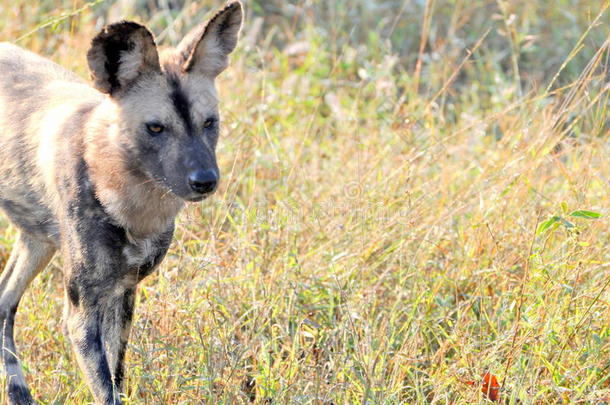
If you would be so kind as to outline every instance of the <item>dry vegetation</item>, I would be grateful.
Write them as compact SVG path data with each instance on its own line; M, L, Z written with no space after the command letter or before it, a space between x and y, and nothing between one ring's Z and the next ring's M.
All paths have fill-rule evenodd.
M142 283L128 360L127 403L134 404L285 404L488 403L478 384L484 372L498 376L502 403L602 403L610 400L610 208L610 2L599 0L532 0L249 1L242 40L231 67L220 79L224 130L218 154L225 180L214 202L192 206L179 220L177 240L159 272ZM149 24L164 44L172 44L221 1L98 1L92 4L79 0L49 1L1 0L0 39L15 41L86 76L85 51L94 32L109 19L134 18ZM91 402L61 328L61 261L59 257L26 293L17 318L17 339L32 389L42 404L77 404ZM13 239L14 229L2 218L1 259L7 259Z

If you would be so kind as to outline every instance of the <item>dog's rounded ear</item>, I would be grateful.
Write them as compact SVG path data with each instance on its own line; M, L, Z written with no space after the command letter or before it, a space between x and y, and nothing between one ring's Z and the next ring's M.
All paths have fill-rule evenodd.
M127 88L137 80L140 75L153 72L160 72L159 56L152 34L143 26L134 22L123 21L106 26L92 41L91 47L87 54L88 62L94 85L101 92L112 95Z
M236 1L228 4L214 15L207 23L192 30L181 42L178 46L178 50L182 57L182 69L186 72L199 73L214 78L228 66L228 56L234 49L236 45L243 18L243 10L240 2Z

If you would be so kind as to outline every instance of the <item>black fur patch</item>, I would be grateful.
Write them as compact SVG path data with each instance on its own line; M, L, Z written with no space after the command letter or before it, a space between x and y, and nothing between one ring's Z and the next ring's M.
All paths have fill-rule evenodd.
M186 129L188 134L192 136L193 130L193 125L190 110L191 106L189 101L181 86L179 79L173 75L168 75L168 81L172 90L170 96L175 109L178 114L182 120Z
M9 382L8 387L9 404L20 405L29 405L34 403L33 399L27 387L17 383L13 382Z
M116 387L121 388L123 383L124 377L124 361L126 349L126 342L121 341L119 350L117 354L117 363L116 368L114 374L114 383Z
M123 299L123 312L122 327L125 328L131 321L133 317L135 292L134 289L130 289L125 292Z
M83 339L78 343L82 351L87 354L92 353L96 353L103 354L103 347L101 337L101 335L96 327L91 326L85 331L85 335Z
M70 300L73 306L78 307L79 303L80 297L78 286L75 280L70 280L70 281L67 288L67 293Z
M3 361L6 366L19 364L19 361L16 355L14 341L14 322L16 311L16 306L9 311L6 317L2 322L3 326L3 330L4 346L2 349Z
M118 72L120 64L120 60L121 52L133 50L133 43L128 43L112 40L104 43L104 51L107 57L105 65L108 75L108 81L110 85L110 90L111 94L120 88L120 83L118 79Z
M15 351L14 344L14 323L17 307L13 306L5 313L0 318L0 323L2 326L2 334L5 339L4 344L6 347L2 349L2 353L4 362L7 363L17 362L14 352Z
M81 344L81 350L85 356L92 354L99 356L96 360L97 369L96 372L100 382L104 384L106 392L112 392L112 384L110 372L103 347L100 331L96 328L90 328L86 330L84 341Z
M124 330L130 327L134 312L135 290L133 288L126 291L123 297L122 309L123 309L121 324L122 329ZM114 383L120 390L124 379L124 361L126 350L127 342L121 338L119 349L117 355L117 363L114 372Z

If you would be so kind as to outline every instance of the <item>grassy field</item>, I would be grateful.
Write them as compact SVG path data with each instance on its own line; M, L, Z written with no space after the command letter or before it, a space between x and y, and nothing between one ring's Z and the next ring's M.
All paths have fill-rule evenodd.
M453 404L491 403L490 396L482 392L482 374L497 376L502 404L610 403L610 2L606 0L538 0L262 1L247 0L245 27L231 66L219 79L223 128L218 153L224 182L213 201L193 205L179 217L177 238L160 270L141 284L127 363L127 404L391 404L414 403ZM125 17L148 23L162 44L172 45L222 1L50 1L0 0L0 40L12 40L86 76L85 54L90 39L105 22ZM44 404L80 404L92 401L61 329L61 258L57 258L26 293L17 317L17 341L33 393ZM15 230L1 219L0 262L7 260Z

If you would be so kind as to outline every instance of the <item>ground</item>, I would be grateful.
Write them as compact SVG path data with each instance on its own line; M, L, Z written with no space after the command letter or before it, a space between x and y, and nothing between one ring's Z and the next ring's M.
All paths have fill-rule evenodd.
M610 400L610 267L609 241L610 161L610 1L441 0L397 1L245 1L246 22L230 67L220 78L222 133L218 153L223 185L213 200L191 205L178 220L177 237L163 266L139 287L135 323L127 358L126 392L129 404L285 404L397 404L401 403L470 404L497 400L507 403L603 403ZM162 44L174 45L186 30L202 20L222 1L50 1L0 0L0 37L49 57L87 77L85 55L90 38L106 21L129 17L148 24ZM80 404L92 401L61 328L61 258L57 258L25 294L17 319L17 341L34 395L44 404ZM14 228L1 218L0 262L7 260L15 235ZM482 390L485 373L497 377L498 387Z

